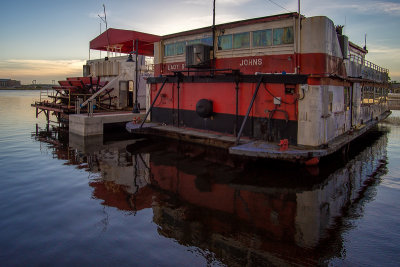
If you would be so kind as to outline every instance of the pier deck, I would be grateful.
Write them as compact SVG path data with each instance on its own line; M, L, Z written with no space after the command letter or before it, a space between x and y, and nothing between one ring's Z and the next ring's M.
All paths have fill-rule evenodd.
M376 120L372 120L356 128L352 131L336 138L323 147L309 147L292 145L288 145L287 148L283 148L277 143L268 142L260 140L251 140L245 137L240 140L240 144L235 144L236 140L235 136L222 134L208 131L163 125L154 123L145 123L142 128L137 124L130 122L126 124L127 131L131 133L139 133L159 135L184 141L196 143L228 149L230 154L234 155L243 156L254 158L264 158L275 159L293 162L307 163L310 160L316 158L318 164L319 158L327 156L343 148L358 137L365 133L391 114L391 112L385 112Z
M82 136L90 136L99 135L103 134L104 130L104 124L122 123L132 121L136 118L136 119L141 120L145 117L145 113L133 113L129 111L123 111L119 112L99 113L93 113L93 116L88 116L88 114L77 114L69 115L69 132Z

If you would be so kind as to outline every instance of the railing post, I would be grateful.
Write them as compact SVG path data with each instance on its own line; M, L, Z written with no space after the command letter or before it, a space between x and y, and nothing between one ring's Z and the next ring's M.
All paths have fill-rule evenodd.
M77 98L75 101L75 112L76 114L80 114L81 109L80 105L82 104L83 100L82 98Z
M88 111L88 115L89 117L93 117L94 106L96 102L96 100L94 99L92 99L88 101L89 110Z

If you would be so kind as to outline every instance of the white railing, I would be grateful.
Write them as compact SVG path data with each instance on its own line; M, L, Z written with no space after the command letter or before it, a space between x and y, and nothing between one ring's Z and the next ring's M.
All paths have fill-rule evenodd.
M349 56L349 60L356 63L375 70L384 73L389 73L389 70L385 68L383 68L367 60L358 55L354 55L354 54Z

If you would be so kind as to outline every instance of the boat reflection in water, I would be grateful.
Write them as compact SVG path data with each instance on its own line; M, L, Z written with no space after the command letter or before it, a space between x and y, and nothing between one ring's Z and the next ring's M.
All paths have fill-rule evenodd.
M337 158L328 158L326 164L310 169L265 162L249 162L237 165L240 161L227 155L226 152L185 143L164 142L129 140L101 146L93 146L99 149L82 153L75 149L75 158L69 162L84 167L92 173L97 173L99 177L90 180L90 185L93 189L93 197L102 200L101 204L134 213L143 209L152 209L154 223L158 224L158 234L170 238L187 247L196 247L205 252L208 262L218 261L230 266L242 265L281 265L294 264L305 265L325 263L335 257L341 257L343 250L341 236L343 232L341 225L350 208L362 204L365 192L373 190L379 182L379 177L386 172L386 157L387 137L385 129L371 133L359 141L364 144L359 150L355 143L349 160L336 164ZM70 136L70 145L74 143Z

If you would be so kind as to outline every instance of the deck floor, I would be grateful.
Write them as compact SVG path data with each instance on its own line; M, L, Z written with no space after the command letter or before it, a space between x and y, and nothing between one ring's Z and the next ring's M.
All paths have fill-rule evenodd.
M232 135L227 135L220 133L182 127L176 127L168 125L163 125L155 123L145 123L140 130L140 124L127 123L126 128L128 132L135 133L139 132L159 135L196 143L224 148L228 149L230 154L258 158L266 158L283 160L304 162L313 158L320 158L332 154L348 144L352 141L366 132L374 126L381 120L390 115L390 112L382 114L379 120L373 120L352 131L342 135L330 141L324 148L289 145L286 149L282 149L278 143L268 142L260 140L254 140L244 137L240 139L240 144L236 144L236 137Z

